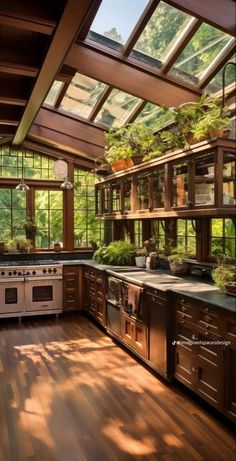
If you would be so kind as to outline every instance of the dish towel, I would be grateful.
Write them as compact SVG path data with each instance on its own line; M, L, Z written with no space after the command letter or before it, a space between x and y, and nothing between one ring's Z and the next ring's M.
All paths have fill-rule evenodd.
M141 294L143 290L142 288L136 285L130 284L128 284L128 300L127 300L129 312L132 314L136 314L138 316L140 312L140 306Z

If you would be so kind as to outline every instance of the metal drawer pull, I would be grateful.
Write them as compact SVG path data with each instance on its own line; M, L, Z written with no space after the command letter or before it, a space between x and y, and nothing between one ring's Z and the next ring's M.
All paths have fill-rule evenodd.
M197 372L197 368L193 365L192 370L191 368L192 372L196 373Z
M191 339L195 341L196 339L197 341L197 338L194 333L191 337Z
M208 315L206 315L205 318L206 321L209 322L213 319Z
M182 311L185 312L187 311L187 307L186 306L182 306Z
M204 311L207 313L209 310L209 308L207 307L205 307Z

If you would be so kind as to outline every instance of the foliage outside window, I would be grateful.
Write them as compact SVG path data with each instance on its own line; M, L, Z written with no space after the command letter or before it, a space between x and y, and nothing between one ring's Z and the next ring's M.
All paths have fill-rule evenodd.
M25 192L16 191L15 189L5 188L0 188L0 230L1 240L8 241L13 239L17 237L25 237L25 233L23 228L18 226L20 222L26 219L26 196Z
M156 219L158 220L152 220L151 223L151 232L153 240L156 242L156 247L159 249L163 249L165 245L165 221L160 219Z
M143 245L143 233L142 222L141 220L137 220L135 221L134 222L134 243L136 247L141 248Z
M36 248L44 249L53 248L54 244L58 241L60 241L63 247L63 193L61 190L57 191L45 190L35 190L35 219L37 226L37 232L36 236L35 243Z
M177 224L176 241L177 247L181 247L184 249L185 253L189 255L194 256L196 255L196 232L195 227L196 225L194 220L186 219L179 219L177 220Z
M209 252L210 256L215 256L218 254L225 254L226 258L233 259L236 257L235 248L235 229L236 225L235 220L228 218L215 218L210 220L210 231Z
M105 239L104 232L104 222L95 220L95 196L94 192L95 178L94 174L81 170L75 168L74 175L74 248L85 247L91 247L93 241L95 240L98 244L103 243Z

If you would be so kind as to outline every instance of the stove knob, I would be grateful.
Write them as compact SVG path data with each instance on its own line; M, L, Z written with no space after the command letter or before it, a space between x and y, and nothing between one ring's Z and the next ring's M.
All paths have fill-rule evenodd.
M20 270L18 273L18 277L19 276L22 274Z
M28 277L30 275L30 271L27 271L26 274Z
M13 275L17 275L17 271L13 271Z
M31 273L34 275L36 275L36 271L35 270Z
M43 269L43 273L46 273L47 271L47 269Z
M56 267L55 269L54 267L53 272L56 273L57 271Z
M49 267L48 272L51 273L52 271L51 267L50 269Z
M8 276L12 276L12 272L8 272Z
M4 276L5 274L5 272L3 270L1 273L1 276Z

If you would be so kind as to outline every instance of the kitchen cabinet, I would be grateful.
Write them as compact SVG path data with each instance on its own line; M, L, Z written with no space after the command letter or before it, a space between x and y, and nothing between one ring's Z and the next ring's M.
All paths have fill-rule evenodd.
M171 306L167 302L166 294L153 288L147 288L145 292L145 305L148 310L149 319L148 328L149 345L148 358L152 367L165 378L170 377L171 371L170 353L169 346L169 338L170 334L169 330L171 310Z
M78 266L64 266L63 269L63 311L75 310L82 309L82 268Z
M102 325L105 325L105 274L101 271L94 268L84 267L84 293L83 291L84 307L88 314L90 315Z
M121 339L128 345L144 357L147 358L147 327L141 320L134 318L126 313L122 313L121 324Z
M203 302L198 302L186 296L175 296L175 349L174 372L175 378L193 391L210 404L232 419L236 417L236 398L235 394L236 376L236 322L234 313L211 305ZM228 340L228 344L224 342Z
M128 216L136 219L147 218L159 218L176 217L176 213L181 217L197 217L206 209L211 217L225 214L234 215L236 200L235 173L235 161L234 154L235 140L220 138L203 143L197 144L188 149L170 153L149 162L130 168L126 171L117 173L106 178L96 185L97 207L97 217L103 219L123 219Z

